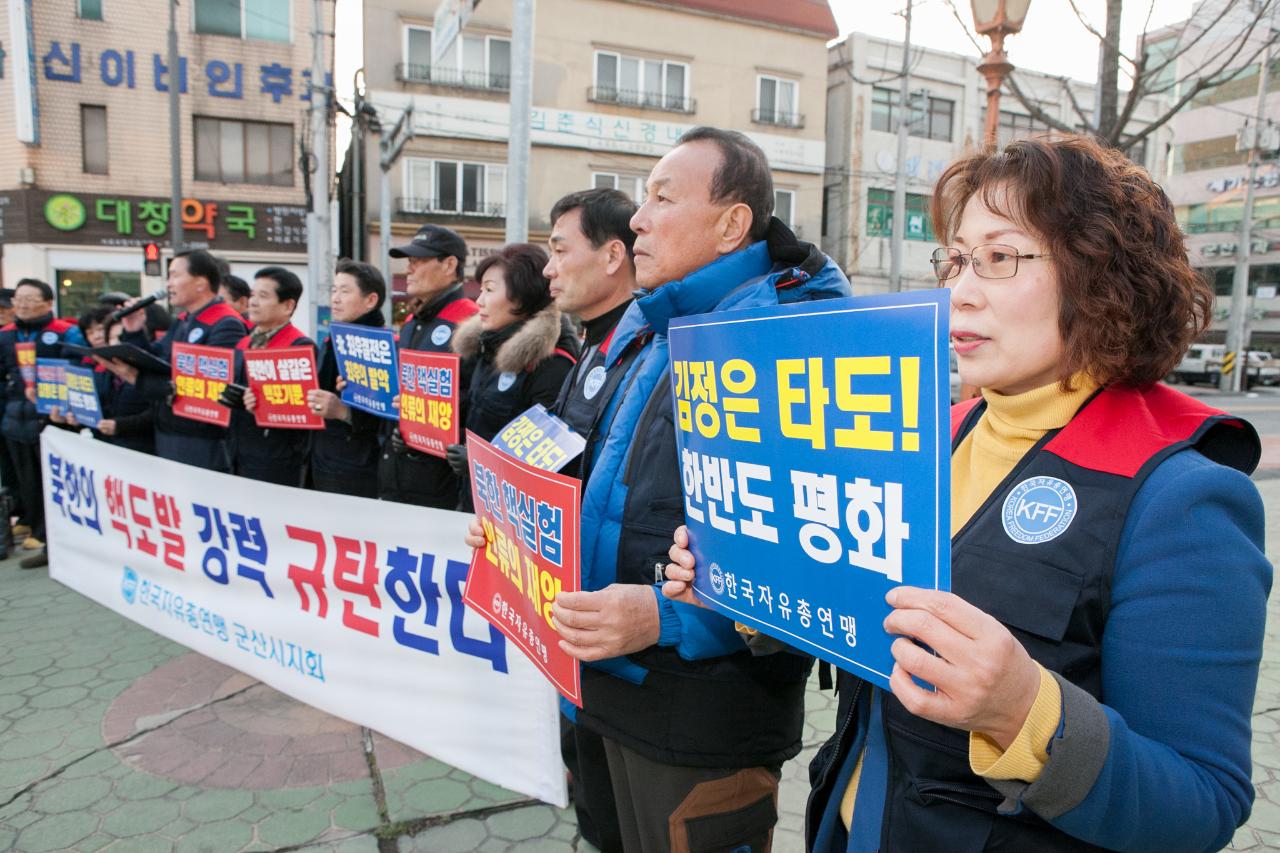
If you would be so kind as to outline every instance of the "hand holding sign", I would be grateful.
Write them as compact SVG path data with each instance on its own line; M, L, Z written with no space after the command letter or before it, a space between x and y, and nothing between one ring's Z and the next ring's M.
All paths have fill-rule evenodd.
M950 727L983 733L1006 751L1023 726L1039 691L1040 668L1001 622L952 593L904 586L891 590L885 599L895 608L883 622L885 632L900 635L892 644L895 665L889 682L894 694L911 713ZM913 677L935 686L936 692L922 688ZM938 654L931 653L913 640L926 645Z

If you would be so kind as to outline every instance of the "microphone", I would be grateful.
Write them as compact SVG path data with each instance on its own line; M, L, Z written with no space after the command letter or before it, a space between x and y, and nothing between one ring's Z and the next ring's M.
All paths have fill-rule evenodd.
M143 309L158 301L162 296L164 292L158 291L142 298L128 306L120 308L113 312L109 317L110 322L118 322L126 316Z

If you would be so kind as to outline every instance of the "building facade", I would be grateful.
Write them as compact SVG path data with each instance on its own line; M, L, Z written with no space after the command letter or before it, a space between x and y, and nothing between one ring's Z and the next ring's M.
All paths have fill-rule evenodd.
M1225 340L1249 169L1247 148L1239 144L1240 132L1254 124L1260 73L1258 60L1248 61L1260 47L1263 27L1238 54L1239 73L1225 83L1199 93L1172 119L1173 143L1164 181L1186 235L1191 259L1213 285L1216 296L1214 320L1204 339L1218 344ZM1252 348L1280 351L1280 170L1280 133L1265 115L1280 118L1280 60L1272 60L1264 104L1264 119L1272 128L1269 142L1254 179L1253 226L1249 254L1249 320ZM1176 74L1184 78L1218 57L1237 55L1231 47L1250 24L1252 16L1243 11L1228 15L1179 57ZM1176 24L1155 37L1191 41L1196 20L1215 20L1219 6L1209 2L1196 5L1190 25Z
M541 0L536 7L529 198L530 240L548 237L550 207L564 193L596 186L615 187L642 201L647 173L683 132L699 124L743 130L764 148L774 170L777 213L806 239L819 237L824 149L826 41L836 35L835 21L825 0L779 3L760 0ZM504 243L506 174L509 115L511 2L484 0L441 63L432 63L434 2L415 4L400 0L364 0L364 47L367 96L388 129L412 101L416 134L389 175L392 198L392 243L406 239L426 221L448 225L466 237L471 253L468 268ZM365 143L367 257L376 262L385 248L378 245L378 154L375 144ZM401 280L402 262L393 262L393 274Z
M902 288L935 288L929 257L936 244L928 208L934 183L951 162L982 144L986 98L985 80L977 73L978 57L914 47L907 110L902 109L900 95L901 43L854 32L829 48L827 120L827 165L824 192L822 246L846 272L858 295L889 290L893 200L897 166L897 130L900 116L908 116L908 146L904 168L907 184L905 238L902 256ZM1018 84L1046 113L1070 125L1079 121L1057 78L1018 68ZM1001 99L998 143L1002 146L1015 138L1048 132L1007 89ZM1131 157L1159 177L1169 132L1162 129L1131 151ZM1095 95L1093 85L1070 81L1073 98L1088 115L1092 111ZM1158 115L1162 103L1153 98L1143 102L1135 113L1135 125Z
M0 17L1 85L0 114L0 278L7 287L26 275L54 283L61 315L71 316L109 290L138 294L162 287L164 279L143 277L142 244L158 242L169 257L170 171L167 46L168 4L159 0L7 0L7 14ZM300 151L311 147L306 115L311 103L312 4L303 0L193 0L178 7L182 198L180 215L186 248L207 248L228 260L236 273L248 279L262 265L283 264L306 278L306 175L299 169ZM332 40L326 38L326 67L332 67ZM299 323L313 329L313 318L299 312Z

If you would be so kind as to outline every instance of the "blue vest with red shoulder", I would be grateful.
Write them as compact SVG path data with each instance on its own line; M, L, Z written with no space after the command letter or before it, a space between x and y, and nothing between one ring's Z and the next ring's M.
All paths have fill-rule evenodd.
M1171 455L1190 447L1217 463L1250 473L1260 459L1260 443L1252 426L1168 387L1157 385L1145 390L1109 386L1091 398L1065 427L1047 433L1022 459L952 539L952 591L1002 622L1037 662L1101 700L1101 649L1118 549L1131 502L1152 471ZM1015 815L997 814L1003 796L969 769L967 732L942 726L912 715L889 693L884 693L883 718L889 759L881 850L1008 850L1075 851L1099 849L1062 833L1025 808ZM986 404L979 398L952 407L953 452L981 417ZM842 692L856 692L856 679L842 673Z
M399 348L403 350L431 352L451 352L452 336L458 325L477 313L478 307L475 302L463 295L462 288L458 286L440 299L440 303L434 314L427 316L423 311L408 318L402 327L398 340Z

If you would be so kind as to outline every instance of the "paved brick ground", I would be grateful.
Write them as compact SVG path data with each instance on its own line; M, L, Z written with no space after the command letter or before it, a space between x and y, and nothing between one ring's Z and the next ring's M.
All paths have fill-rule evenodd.
M591 850L578 837L572 813L536 804L375 735L372 748L385 788L385 812L379 808L360 729L299 704L261 684L160 637L50 581L44 571L20 571L13 560L0 562L0 851L235 851L239 850L426 851L436 853ZM1257 800L1251 822L1236 835L1232 850L1280 849L1280 622L1272 617L1254 717ZM809 691L804 753L785 767L775 848L783 853L803 849L799 832L807 788L806 763L833 724L832 699L814 688ZM1268 540L1273 562L1280 554L1280 479L1258 482L1268 506Z

